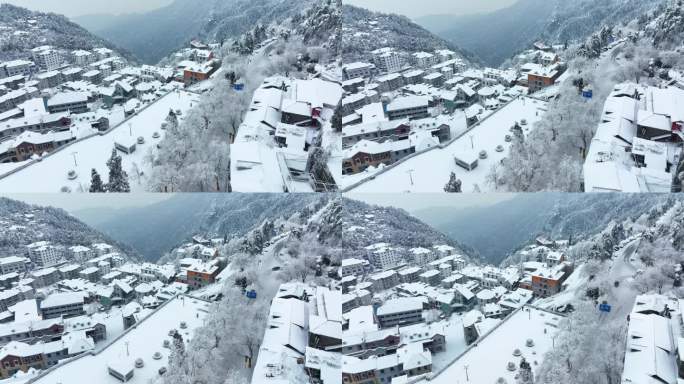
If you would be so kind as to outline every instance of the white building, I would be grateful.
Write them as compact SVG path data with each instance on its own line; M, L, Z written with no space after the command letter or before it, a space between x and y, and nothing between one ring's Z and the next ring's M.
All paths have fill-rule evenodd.
M37 47L32 50L32 55L35 62L39 67L48 71L51 71L60 67L62 63L62 58L59 52L55 50L49 46L40 46L42 47Z
M378 243L366 247L367 257L371 264L382 270L394 267L400 262L400 256L396 249L385 243Z
M435 259L435 254L429 249L418 247L409 249L409 253L413 259L413 263L420 266L426 265Z
M93 61L94 57L94 56L91 52L83 50L76 50L72 52L71 53L73 63L81 67L84 67L88 65Z
M92 244L92 247L96 255L96 256L100 256L113 252L114 248L110 245L105 243L95 243L97 244Z
M73 259L80 262L90 259L92 256L92 250L88 247L77 245L79 246L72 246L68 248L70 256Z
M57 264L61 258L63 252L62 248L52 245L48 242L44 241L33 243L27 246L29 256L32 261L39 266L44 267L48 267Z
M413 53L411 59L415 66L422 68L428 68L432 66L437 63L437 56L427 52L417 52Z
M373 56L373 60L375 64L379 71L385 73L389 73L396 72L400 70L402 66L402 62L401 58L398 53L391 48L387 47L376 50L372 52Z

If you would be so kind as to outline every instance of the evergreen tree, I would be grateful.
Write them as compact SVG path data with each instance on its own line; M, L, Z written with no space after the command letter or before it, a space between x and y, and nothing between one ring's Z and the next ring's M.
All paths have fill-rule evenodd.
M179 123L178 118L175 112L171 109L170 108L169 114L168 114L166 119L167 125L167 129L172 132L176 131L179 125Z
M519 384L534 384L534 378L530 363L523 358L520 364L519 374L517 382Z
M89 191L91 193L102 193L106 192L105 187L98 172L94 169L92 169L91 176L91 185Z
M107 191L114 193L126 193L130 192L130 187L127 173L122 168L122 159L117 153L116 149L114 147L111 158L107 162L107 166L109 169L109 181L107 185Z
M453 171L450 176L450 178L449 182L445 185L444 190L445 192L452 193L461 193L462 191L462 184L461 180L456 178L456 175Z

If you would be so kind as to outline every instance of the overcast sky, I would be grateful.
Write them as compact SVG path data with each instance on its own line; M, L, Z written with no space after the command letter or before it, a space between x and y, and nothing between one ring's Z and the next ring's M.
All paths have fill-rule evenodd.
M343 3L359 6L375 11L402 14L413 19L423 16L444 14L451 15L461 15L486 12L490 12L513 4L518 0L343 0Z
M73 17L92 14L106 13L111 14L132 13L149 11L170 4L174 0L0 0L0 3L9 3L30 9L45 12L53 12L66 15L68 17Z
M114 208L119 208L140 207L156 203L171 198L174 194L135 193L137 194L10 194L0 195L0 196L42 206L50 206L63 209L71 213L85 209Z
M485 207L515 198L516 194L497 194L493 193L483 194L447 194L441 193L439 194L347 194L345 197L365 202L369 204L394 207L403 209L411 213L427 208L442 207L454 207L458 208L479 207Z

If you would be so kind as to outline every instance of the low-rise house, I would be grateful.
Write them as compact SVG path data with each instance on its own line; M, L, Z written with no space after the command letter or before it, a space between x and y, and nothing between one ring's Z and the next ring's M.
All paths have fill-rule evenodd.
M55 365L61 360L92 350L94 347L94 343L92 339L79 336L67 337L60 340L44 343L28 344L15 341L11 342L0 349L0 378L7 378L20 371L26 372L30 369L36 369L41 370L46 369Z
M377 167L382 164L386 165L390 165L401 159L414 153L416 149L411 140L387 141L380 143L366 140L362 140L345 150L343 162L343 174L353 174L361 172L370 167Z
M88 94L81 92L63 92L55 95L47 100L47 107L50 113L68 112L77 114L88 112L88 108L87 104L88 100Z
M388 300L377 309L376 315L379 323L382 328L392 327L397 325L402 326L423 322L422 314L423 310L423 300L420 298L409 297L411 298L401 298Z
M395 99L387 105L387 114L390 120L395 120L407 118L411 120L423 118L426 118L430 115L428 114L429 100L425 96L403 96Z
M369 281L373 283L374 290L379 291L389 289L399 284L400 281L397 272L393 270L387 270L374 274L369 277Z
M50 152L77 139L70 131L50 131L45 133L41 133L30 131L25 131L18 135L16 138L0 143L0 162L20 162L28 159L36 155L40 155Z
M24 257L16 256L9 256L0 259L0 273L4 275L10 273L14 272L22 274L27 271L27 264L30 263L30 260Z
M341 265L339 271L339 276L342 278L353 275L355 276L359 276L363 275L365 267L369 264L366 260L357 259L353 258L347 258L342 260Z
M94 283L95 282L99 281L101 275L100 272L99 268L94 266L91 266L80 271L79 273L79 277Z
M60 275L57 269L53 267L50 267L38 270L32 272L31 275L34 280L34 287L37 288L45 287L51 285L55 283L60 279Z
M208 79L217 69L217 65L212 61L211 62L199 63L194 63L184 68L183 69L183 80L186 87Z
M408 139L411 129L408 120L396 120L394 121L380 121L348 126L344 127L342 137L342 143L344 148L349 147L363 140L373 141L390 140L395 141Z
M432 269L425 272L419 275L419 277L420 281L424 283L433 286L438 286L441 278L441 273L437 270Z
M0 122L0 139L17 136L24 132L29 131L41 133L46 133L50 131L64 131L69 130L72 122L70 117L69 117L64 113L62 113L39 116L34 116L12 119Z
M40 303L40 308L44 319L56 318L61 316L68 317L79 316L85 314L84 305L86 303L85 299L88 295L83 292L66 292L64 293L55 293L50 295L41 302Z
M217 262L204 263L200 261L193 264L186 269L187 278L187 282L190 287L194 289L200 288L215 282L216 277L221 270Z
M359 62L356 62L343 65L342 70L343 79L347 80L359 78L368 78L372 76L375 70L375 65L369 63Z
M10 307L16 304L21 301L30 299L34 298L35 291L32 287L25 285L18 285L14 287L0 291L0 311L6 311Z

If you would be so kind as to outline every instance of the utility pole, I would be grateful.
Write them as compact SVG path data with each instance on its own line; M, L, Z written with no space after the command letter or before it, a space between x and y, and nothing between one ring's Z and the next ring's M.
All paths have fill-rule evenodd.
M74 166L77 167L78 167L77 163L77 159L76 154L77 156L78 152L73 152L70 154L72 154L74 161Z
M414 169L410 169L406 172L408 173L410 178L410 182L412 186L414 185L413 176L412 178L412 173L416 171Z
M464 365L464 367L466 375L466 379L469 383L469 377L468 370L469 366L468 365Z

